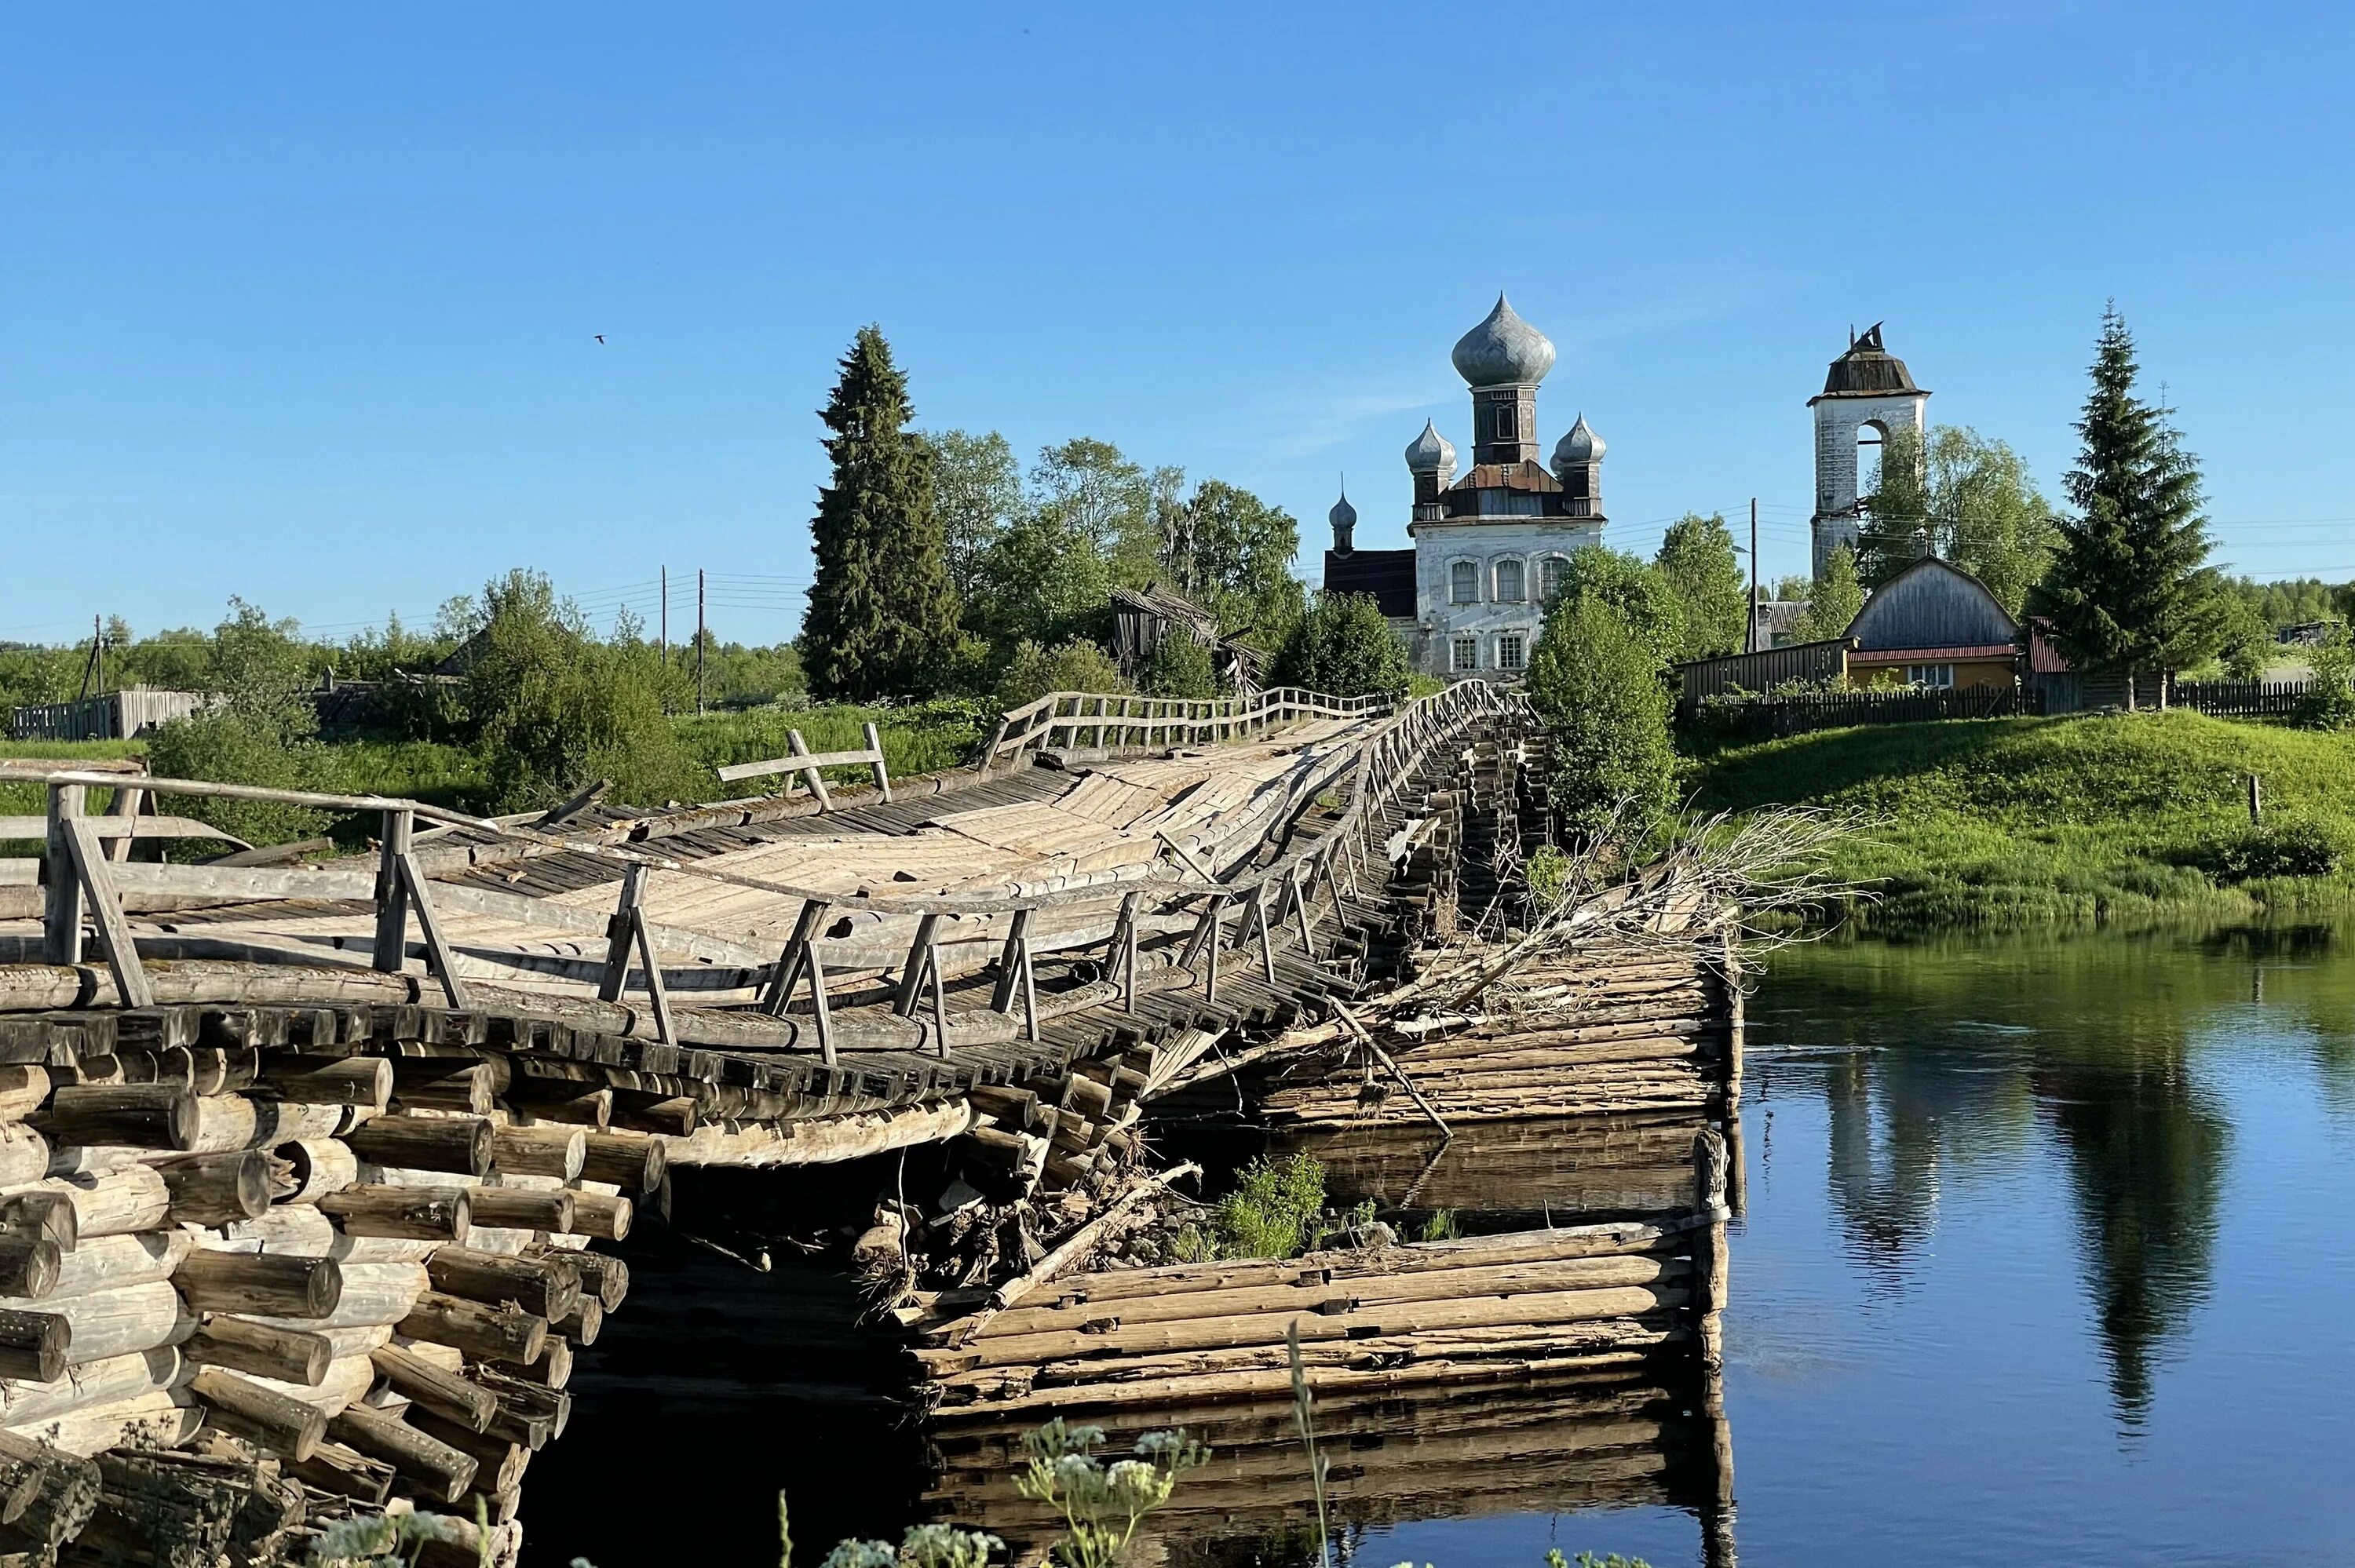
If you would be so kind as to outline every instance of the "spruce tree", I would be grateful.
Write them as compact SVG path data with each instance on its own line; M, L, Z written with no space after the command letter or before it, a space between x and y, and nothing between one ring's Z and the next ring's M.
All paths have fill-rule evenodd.
M812 530L816 569L800 642L810 687L817 696L851 700L929 693L956 644L958 603L948 573L945 541L933 500L933 453L922 437L906 429L911 418L905 375L897 368L879 326L863 327L840 364L842 374L821 417L832 434L824 441L833 465L833 483L823 489Z
M2127 675L2129 694L2136 673L2169 674L2215 653L2226 630L2220 577L2207 563L2210 549L2199 470L2161 408L2135 396L2137 361L2132 337L2114 307L2105 311L2089 393L2077 428L2083 443L2080 461L2064 483L2079 516L2059 520L2060 546L2046 578L2028 595L2028 613L2049 623L2051 639L2076 670Z

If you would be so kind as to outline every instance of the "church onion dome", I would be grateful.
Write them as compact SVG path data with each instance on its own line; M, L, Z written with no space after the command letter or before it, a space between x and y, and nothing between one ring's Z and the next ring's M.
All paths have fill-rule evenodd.
M1436 430L1434 422L1427 420L1423 430L1405 450L1405 460L1411 471L1419 473L1447 471L1454 467L1456 450Z
M1572 428L1555 446L1551 466L1558 476L1572 466L1601 461L1607 450L1606 442L1586 423L1582 411Z
M1355 507L1348 501L1345 491L1328 513L1328 521L1337 529L1351 528L1359 519Z
M1503 293L1487 317L1458 341L1452 354L1453 364L1469 386L1475 388L1510 386L1533 386L1540 382L1556 363L1556 349L1550 341L1515 313Z
M1881 333L1882 323L1877 323L1863 334L1854 337L1848 351L1830 364L1822 397L1864 397L1915 394L1920 391L1902 361L1885 351Z

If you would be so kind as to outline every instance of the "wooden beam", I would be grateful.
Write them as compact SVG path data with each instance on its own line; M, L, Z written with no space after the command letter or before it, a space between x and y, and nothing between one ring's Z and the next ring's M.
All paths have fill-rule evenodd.
M934 937L939 916L930 911L920 917L918 927L901 966L901 972L895 994L893 1011L900 1017L913 1017L927 969L937 969L937 955L934 946Z
M863 725L863 731L872 760L872 768L875 783L883 801L888 804L892 801L889 773L878 726L872 721Z
M799 966L809 959L818 926L829 906L826 901L813 898L805 900L792 933L781 954L762 1002L762 1011L774 1017L783 1017L794 986L797 980Z
M455 959L427 892L427 881L412 852L402 852L397 864L427 948L428 965L440 983L449 1006L456 1010L469 1007L466 990L457 972Z
M400 857L411 853L414 824L413 814L404 811L387 811L383 816L383 828L374 892L377 915L371 966L383 972L400 973L406 959L407 916L407 885L401 871Z
M633 939L640 924L634 917L639 911L644 891L644 867L634 864L625 869L615 908L606 923L606 955L597 993L601 1001L619 1001L625 986Z
M112 867L96 838L91 834L87 819L73 815L62 819L75 871L91 906L123 1006L143 1007L153 1006L153 995L111 875Z
M74 870L69 822L82 817L87 788L78 783L54 784L49 788L45 837L46 844L43 953L46 963L69 966L80 963L82 954L82 882Z

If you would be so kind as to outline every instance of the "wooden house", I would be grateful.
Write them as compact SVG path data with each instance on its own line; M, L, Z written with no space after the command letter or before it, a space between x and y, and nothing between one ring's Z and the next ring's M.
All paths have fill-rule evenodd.
M1903 568L1872 593L1845 632L1853 646L1848 656L1849 677L1859 685L1896 684L1936 689L2016 685L2020 663L2019 626L1989 589L1974 575L1949 562L1925 556Z
M1211 650L1213 666L1222 687L1245 694L1258 689L1263 683L1268 656L1263 650L1220 633L1216 615L1179 594L1154 583L1141 591L1115 588L1111 594L1114 625L1112 650L1124 679L1136 680L1166 636L1186 636Z

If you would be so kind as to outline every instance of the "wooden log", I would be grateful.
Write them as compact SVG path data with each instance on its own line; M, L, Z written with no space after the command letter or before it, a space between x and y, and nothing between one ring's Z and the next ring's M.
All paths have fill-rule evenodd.
M16 1186L43 1179L50 1172L51 1148L45 1135L31 1127L13 1122L0 1124L0 1187Z
M264 1093L291 1103L362 1107L379 1113L386 1109L393 1090L394 1070L391 1060L378 1056L326 1057L297 1056L270 1059L261 1075L259 1085Z
M27 1436L0 1431L0 1494L8 1499L5 1516L11 1544L28 1542L36 1549L30 1557L52 1561L58 1546L80 1534L99 1504L102 1486L97 1467L87 1459Z
M222 1252L200 1249L188 1254L173 1276L173 1284L192 1308L202 1311L307 1319L325 1318L335 1311L342 1294L342 1266L330 1257Z
M479 1178L490 1170L493 1130L491 1122L479 1118L390 1116L373 1119L347 1133L344 1139L361 1159L378 1165L456 1173Z
M16 1427L31 1427L47 1419L176 1386L185 1380L181 1353L176 1347L165 1346L69 1368L59 1378L45 1383L11 1380L0 1385L0 1421Z
M540 1259L505 1255L456 1245L439 1249L426 1263L434 1289L451 1296L489 1303L514 1303L530 1315L551 1321L564 1318L576 1305L581 1292L578 1272Z
M608 1132L584 1135L584 1160L577 1175L587 1180L613 1183L631 1192L649 1192L660 1186L667 1163L665 1145L655 1137L637 1134Z
M186 1390L156 1391L106 1404L76 1411L38 1425L37 1436L62 1450L87 1457L119 1448L152 1449L176 1447L192 1438L202 1428L203 1414Z
M152 1232L95 1238L60 1256L58 1272L46 1298L60 1300L101 1291L169 1279L191 1247L190 1238L183 1233Z
M700 1104L694 1096L666 1096L633 1091L618 1091L614 1096L609 1122L612 1127L644 1132L684 1137L693 1134L700 1119Z
M492 1110L496 1086L492 1068L486 1062L463 1062L443 1058L402 1057L393 1064L395 1080L394 1096L403 1108L441 1110L481 1116Z
M45 1383L56 1380L65 1373L72 1328L64 1317L52 1313L0 1308L0 1377Z
M424 1407L413 1407L407 1421L419 1431L472 1457L478 1463L477 1485L493 1492L512 1489L519 1480L529 1456L527 1446L496 1432L476 1432L461 1424L447 1420Z
M625 1239L630 1231L634 1207L631 1198L577 1191L574 1194L573 1221L567 1230L597 1239L616 1242Z
M170 1190L159 1173L146 1165L130 1165L101 1173L53 1177L39 1183L36 1191L63 1194L75 1207L77 1235L83 1239L162 1229L169 1221Z
M447 1345L481 1359L527 1365L538 1360L549 1344L548 1321L544 1317L509 1308L498 1308L431 1289L419 1297L410 1314L396 1326L399 1334Z
M60 1192L34 1191L0 1198L0 1235L48 1239L65 1252L72 1252L80 1243L79 1216L69 1198Z
M370 1184L346 1188L321 1197L316 1205L349 1234L409 1239L456 1241L465 1235L472 1223L472 1200L468 1189L458 1187L418 1187Z
M473 1224L484 1226L561 1234L573 1230L579 1194L568 1189L538 1190L500 1187L479 1187L470 1192Z
M570 1341L559 1335L552 1335L547 1340L543 1357L527 1367L514 1368L516 1374L554 1390L563 1390L575 1366L575 1351Z
M209 1317L180 1349L188 1361L229 1369L314 1388L321 1383L334 1357L332 1342L322 1333L288 1329L230 1315L218 1314Z
M0 1296L35 1300L48 1296L57 1283L62 1255L56 1242L45 1236L0 1235Z
M559 1126L556 1127L504 1127L495 1129L492 1143L493 1163L500 1172L542 1175L570 1181L581 1175L588 1139L593 1135L578 1127Z
M134 1085L115 1086L70 1086L56 1089L42 1121L52 1142L63 1145L108 1145L184 1151L192 1149L197 1128L197 1097L186 1089L165 1086Z
M609 1255L582 1251L572 1255L581 1277L583 1293L593 1296L608 1312L618 1308L625 1298L629 1287L630 1273L627 1263L622 1258Z
M196 1327L171 1282L158 1280L44 1302L36 1316L55 1315L68 1327L67 1365L78 1365L150 1350L183 1340Z
M252 1314L273 1324L326 1333L333 1339L338 1330L388 1327L403 1319L430 1284L424 1267L419 1263L388 1262L384 1263L344 1263L339 1266L342 1283L341 1299L332 1312L317 1318L301 1318L277 1314Z
M499 1404L493 1393L456 1373L400 1347L388 1345L372 1352L373 1364L393 1391L445 1418L478 1432L487 1429Z
M0 1121L16 1122L39 1107L51 1092L51 1079L48 1069L40 1065L12 1065L0 1066Z
M283 1197L284 1202L315 1204L322 1197L357 1184L359 1179L358 1159L347 1145L336 1139L294 1139L280 1145L273 1152L291 1166L293 1190Z
M356 1404L328 1420L326 1433L333 1441L390 1466L398 1476L427 1499L445 1503L454 1501L474 1484L479 1466L475 1457L394 1417Z
M189 1386L208 1409L210 1421L285 1456L298 1464L311 1457L325 1434L327 1415L313 1406L261 1386L235 1371L208 1364L198 1369Z
M553 1330L577 1345L584 1348L593 1344L601 1329L605 1308L594 1295L579 1295L570 1311L551 1320Z
M217 1226L258 1216L272 1205L272 1157L261 1150L246 1149L232 1152L197 1154L155 1163L170 1195L170 1217L175 1224Z
M380 1506L389 1498L396 1474L392 1466L339 1442L320 1441L307 1459L288 1467L288 1473L314 1491L350 1499L370 1508Z

